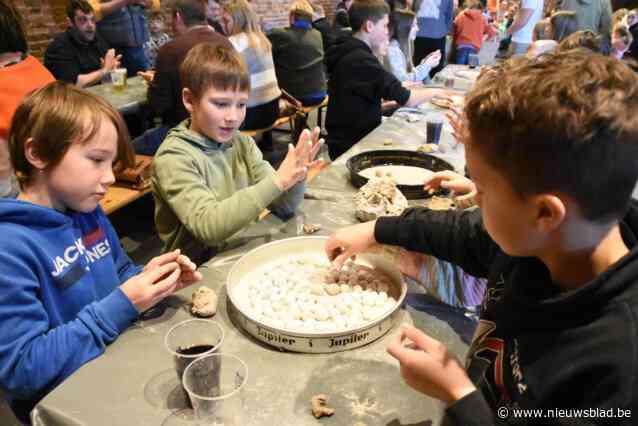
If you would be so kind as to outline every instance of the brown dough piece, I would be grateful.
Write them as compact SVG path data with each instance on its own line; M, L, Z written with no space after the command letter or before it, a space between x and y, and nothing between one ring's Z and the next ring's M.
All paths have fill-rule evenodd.
M312 234L322 229L322 225L320 224L304 224L303 227L303 232L306 234Z
M217 306L217 301L218 299L215 291L207 287L200 287L194 291L192 295L192 300L191 313L199 317L209 317L216 314Z
M334 413L334 409L327 406L326 404L327 400L327 396L324 394L319 394L311 397L311 407L312 413L316 419L320 418L324 416L332 416Z

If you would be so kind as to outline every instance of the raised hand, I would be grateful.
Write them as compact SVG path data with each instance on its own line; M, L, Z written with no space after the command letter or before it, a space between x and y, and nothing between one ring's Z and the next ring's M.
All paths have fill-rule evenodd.
M306 129L301 134L295 148L290 143L288 147L288 152L285 158L276 173L278 182L282 190L287 190L297 183L305 179L309 168L319 164L322 160L314 160L323 143L323 139L319 139L320 129L317 127L311 132Z

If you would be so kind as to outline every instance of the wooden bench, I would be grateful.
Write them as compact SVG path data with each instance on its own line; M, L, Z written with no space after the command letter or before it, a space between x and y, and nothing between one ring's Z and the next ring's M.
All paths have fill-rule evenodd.
M116 182L112 185L109 188L103 199L100 201L100 205L107 215L127 205L152 191L150 187L139 190L124 186Z
M280 117L270 126L266 128L261 129L249 130L242 130L239 132L243 135L248 136L255 138L257 136L269 131L273 130L286 124L289 124L291 131L294 127L294 120L297 115L298 114L294 113L293 114Z

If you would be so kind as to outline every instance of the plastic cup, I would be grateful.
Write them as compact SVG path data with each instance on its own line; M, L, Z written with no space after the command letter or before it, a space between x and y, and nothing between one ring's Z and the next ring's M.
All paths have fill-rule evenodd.
M224 338L224 332L221 326L215 321L200 319L193 319L178 323L169 330L165 337L165 345L167 349L173 356L175 370L179 381L182 383L182 379L185 369L193 362L199 358L210 354L219 352Z
M438 115L431 115L426 118L426 143L430 144L434 144L438 145L440 141L442 129L444 122L443 116L436 114Z
M243 416L244 410L244 391L248 372L246 364L235 355L219 353L204 356L191 363L184 372L183 381L183 386L187 393L193 408L195 419L203 424L217 424L227 426L235 425L239 426L245 424Z
M478 54L469 54L468 57L468 64L471 69L478 67L480 65L479 56Z
M454 88L455 81L454 77L445 77L444 83L444 87L449 88Z
M110 76L111 74L111 80L113 87L113 89L117 91L121 91L125 89L127 82L127 68L118 68L111 71Z

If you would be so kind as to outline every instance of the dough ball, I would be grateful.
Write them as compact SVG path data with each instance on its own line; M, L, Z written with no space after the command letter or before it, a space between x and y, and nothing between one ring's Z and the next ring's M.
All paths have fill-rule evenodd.
M325 291L328 295L332 295L333 296L339 294L341 291L340 285L336 284L329 284L325 286Z
M209 317L216 314L218 298L214 290L207 287L200 287L194 291L192 295L192 303L191 310L192 314L201 317Z

